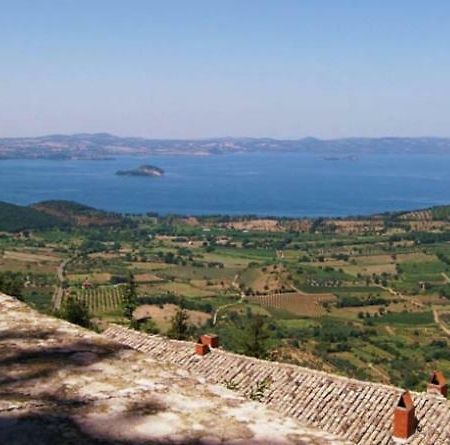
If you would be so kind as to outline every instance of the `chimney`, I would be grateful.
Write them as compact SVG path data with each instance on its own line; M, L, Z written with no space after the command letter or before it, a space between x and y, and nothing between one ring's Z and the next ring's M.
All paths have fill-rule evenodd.
M448 392L448 388L445 377L441 371L434 371L431 375L427 387L427 393L432 394L439 394L446 398Z
M396 442L404 442L415 433L417 426L417 419L415 415L415 410L412 398L409 392L407 390L401 395L394 413L394 420L393 437Z
M202 344L205 344L212 348L218 348L219 346L219 337L216 335L209 334L205 334L200 337L200 340Z
M210 352L209 346L200 342L200 340L199 338L199 342L196 343L195 347L195 351L196 355L204 356L205 355Z
M211 351L209 350L212 348L218 348L219 344L219 336L210 334L201 335L197 342L196 345L195 351L197 355L202 355L202 356L206 354Z

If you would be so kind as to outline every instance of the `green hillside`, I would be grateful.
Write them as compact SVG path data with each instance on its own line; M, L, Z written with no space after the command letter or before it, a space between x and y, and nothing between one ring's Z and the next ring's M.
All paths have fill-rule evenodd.
M70 201L58 200L51 200L34 204L32 208L49 215L58 218L59 220L74 226L114 226L123 224L126 220L122 215L93 208L85 205Z
M435 207L431 209L432 215L434 220L450 220L450 206L441 206L439 207Z
M20 206L4 202L0 202L0 231L13 232L17 232L23 230L39 230L48 228L65 226L65 223L53 216L44 213L29 207Z

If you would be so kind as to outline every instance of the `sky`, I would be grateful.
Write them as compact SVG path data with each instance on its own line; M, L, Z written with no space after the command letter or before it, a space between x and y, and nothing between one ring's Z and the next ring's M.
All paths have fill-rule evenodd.
M0 137L31 136L59 133L99 132L155 138L198 138L228 136L295 138L307 137L334 138L356 136L450 136L450 2L446 0L116 0L0 0Z

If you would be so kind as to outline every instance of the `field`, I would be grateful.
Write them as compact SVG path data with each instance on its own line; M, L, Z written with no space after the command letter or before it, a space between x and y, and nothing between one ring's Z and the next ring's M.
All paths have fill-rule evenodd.
M325 303L331 303L336 302L337 298L334 294L316 294L294 293L290 293L273 294L269 295L253 296L248 297L248 301L257 304L259 304L270 309L281 309L302 317L319 317L326 314Z
M123 295L124 286L102 286L92 289L82 289L72 293L76 300L86 304L90 312L94 315L100 315L103 313L108 313L120 309Z
M257 314L262 315L267 331L263 338L270 357L343 374L418 389L423 388L426 374L436 367L450 374L450 223L446 220L434 220L433 211L350 220L300 220L205 217L190 218L174 217L134 216L106 229L87 225L35 231L27 234L3 232L0 236L0 286L6 291L16 292L10 277L21 283L21 297L37 309L49 312L55 309L55 297L60 290L63 306L70 295L87 306L92 319L100 328L109 322L130 324L123 314L122 302L129 275L133 275L137 286L138 306L135 317L160 332L166 333L178 308L184 308L189 315L190 333L193 337L207 330L220 334L224 347L241 352L241 339Z
M173 304L165 304L160 306L154 305L141 305L136 309L135 314L136 319L145 319L150 317L156 324L161 331L167 331L170 326L171 319L175 314L178 307ZM199 311L188 311L189 322L196 326L200 326L206 323L210 319L210 315L204 313Z

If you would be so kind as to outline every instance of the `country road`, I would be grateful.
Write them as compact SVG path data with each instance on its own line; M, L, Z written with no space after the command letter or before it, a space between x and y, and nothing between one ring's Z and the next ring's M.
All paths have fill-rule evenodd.
M215 311L212 324L215 326L217 322L217 319L219 312L224 310L230 307L243 303L245 299L245 292L241 291L238 285L239 274L236 274L231 285L233 287L237 289L240 293L240 300L236 302L227 304L219 307Z
M396 291L390 287L382 286L383 285L378 285L378 287L384 290L389 292L391 295L396 296L402 299L403 300L411 303L418 307L422 308L426 307L426 305L414 299L414 297L410 296L406 296L397 291Z
M440 320L439 315L439 311L436 309L434 309L433 312L434 320L436 324L440 327L443 332L450 336L450 329L446 327L444 323Z
M441 275L443 276L443 277L446 283L449 284L450 282L450 277L444 272L443 271Z
M426 305L415 300L411 297L407 297L389 287L385 287L380 285L379 287L390 292L391 294L399 297L404 300L412 303L418 307L425 308ZM450 336L450 329L440 320L439 316L439 312L437 309L433 309L433 313L434 321L436 324L445 334ZM445 273L442 274L447 280L448 278Z
M230 307L241 304L244 302L245 298L245 294L243 293L241 293L241 297L239 301L225 305L221 306L215 311L213 319L213 326L216 324L219 311L224 310Z
M62 299L64 291L63 285L64 281L64 272L67 265L71 260L71 258L66 259L58 266L57 271L58 284L53 296L52 301L52 305L54 310L59 310L61 307Z

